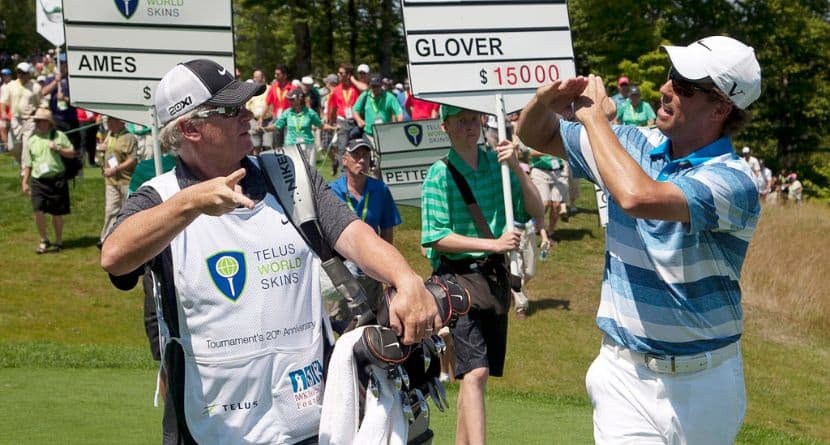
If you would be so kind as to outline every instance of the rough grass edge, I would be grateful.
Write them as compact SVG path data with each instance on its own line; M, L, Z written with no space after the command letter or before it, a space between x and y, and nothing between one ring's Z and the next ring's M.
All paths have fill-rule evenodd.
M0 342L0 368L58 368L91 369L105 368L120 369L154 369L158 368L158 363L153 361L148 348L121 346L95 345L88 344L68 345L44 342L4 343Z

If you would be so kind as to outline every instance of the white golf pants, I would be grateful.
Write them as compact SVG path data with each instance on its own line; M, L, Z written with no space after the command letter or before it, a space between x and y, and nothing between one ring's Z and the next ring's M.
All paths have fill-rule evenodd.
M591 365L586 376L586 386L593 405L594 439L597 444L717 445L734 443L746 412L746 400L742 360L740 351L716 366L691 373L681 374L656 373L642 364L636 364L622 356L614 346L603 345L598 356Z

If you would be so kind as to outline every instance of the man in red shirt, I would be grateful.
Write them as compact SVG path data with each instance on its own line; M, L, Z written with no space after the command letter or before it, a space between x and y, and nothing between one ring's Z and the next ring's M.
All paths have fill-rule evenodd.
M432 102L419 99L412 96L408 90L407 92L407 99L405 105L407 113L411 116L411 120L418 120L433 119L438 118L439 104Z
M288 71L286 65L282 64L278 64L275 68L274 75L274 80L266 92L266 105L271 107L273 120L276 120L282 112L291 108L291 102L287 97L289 93L293 88L288 77ZM284 130L278 130L274 132L273 143L274 147L282 147L284 142ZM260 117L258 130L260 130L269 124Z
M328 115L327 117L330 124L337 127L337 141L338 151L337 158L332 167L334 175L341 163L349 137L350 131L357 126L354 116L354 105L361 93L352 81L353 66L348 63L342 63L338 70L338 76L341 82L331 91L329 99Z

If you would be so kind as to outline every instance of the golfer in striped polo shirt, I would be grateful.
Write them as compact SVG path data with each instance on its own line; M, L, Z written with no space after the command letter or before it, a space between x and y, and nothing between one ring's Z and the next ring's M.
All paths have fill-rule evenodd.
M456 443L486 444L486 424L484 396L488 376L502 376L505 358L508 312L511 297L508 268L504 254L519 247L520 233L513 231L505 231L506 221L499 162L505 161L509 164L514 216L518 222L528 222L529 215L541 216L544 209L536 189L519 165L514 144L504 140L498 144L496 152L488 152L477 146L482 132L480 113L442 105L439 111L442 128L449 137L452 147L444 161L440 160L431 166L422 188L422 243L432 264L434 273L444 276L450 275L470 292L473 307L466 317L461 317L452 332L456 355L455 377L461 381L457 404L458 410ZM480 227L490 233L485 234L479 230L449 168L455 168L464 179L480 209L481 218Z
M760 96L761 73L753 49L734 39L719 36L702 39L686 47L664 46L672 63L657 112L657 130L608 125L607 116L612 109L600 77L589 76L540 88L522 115L519 134L523 141L553 154L567 154L574 172L600 185L609 196L605 267L597 324L604 334L602 350L587 372L586 383L594 408L594 436L597 443L673 444L733 444L747 409L739 338L743 331L740 282L741 267L760 213L758 195L749 166L735 155L730 137L748 122L746 108ZM562 122L553 114L574 102L579 123Z

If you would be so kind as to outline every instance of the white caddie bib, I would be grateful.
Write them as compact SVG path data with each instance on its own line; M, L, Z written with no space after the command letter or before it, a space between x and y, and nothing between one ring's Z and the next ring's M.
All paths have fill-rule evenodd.
M320 261L288 220L277 200L269 194L252 209L238 209L219 217L201 215L171 242L180 336L177 340L183 347L185 358L185 416L190 433L200 443L292 443L316 435L319 425L323 391L323 307L319 282ZM148 182L165 201L180 190L173 170Z

